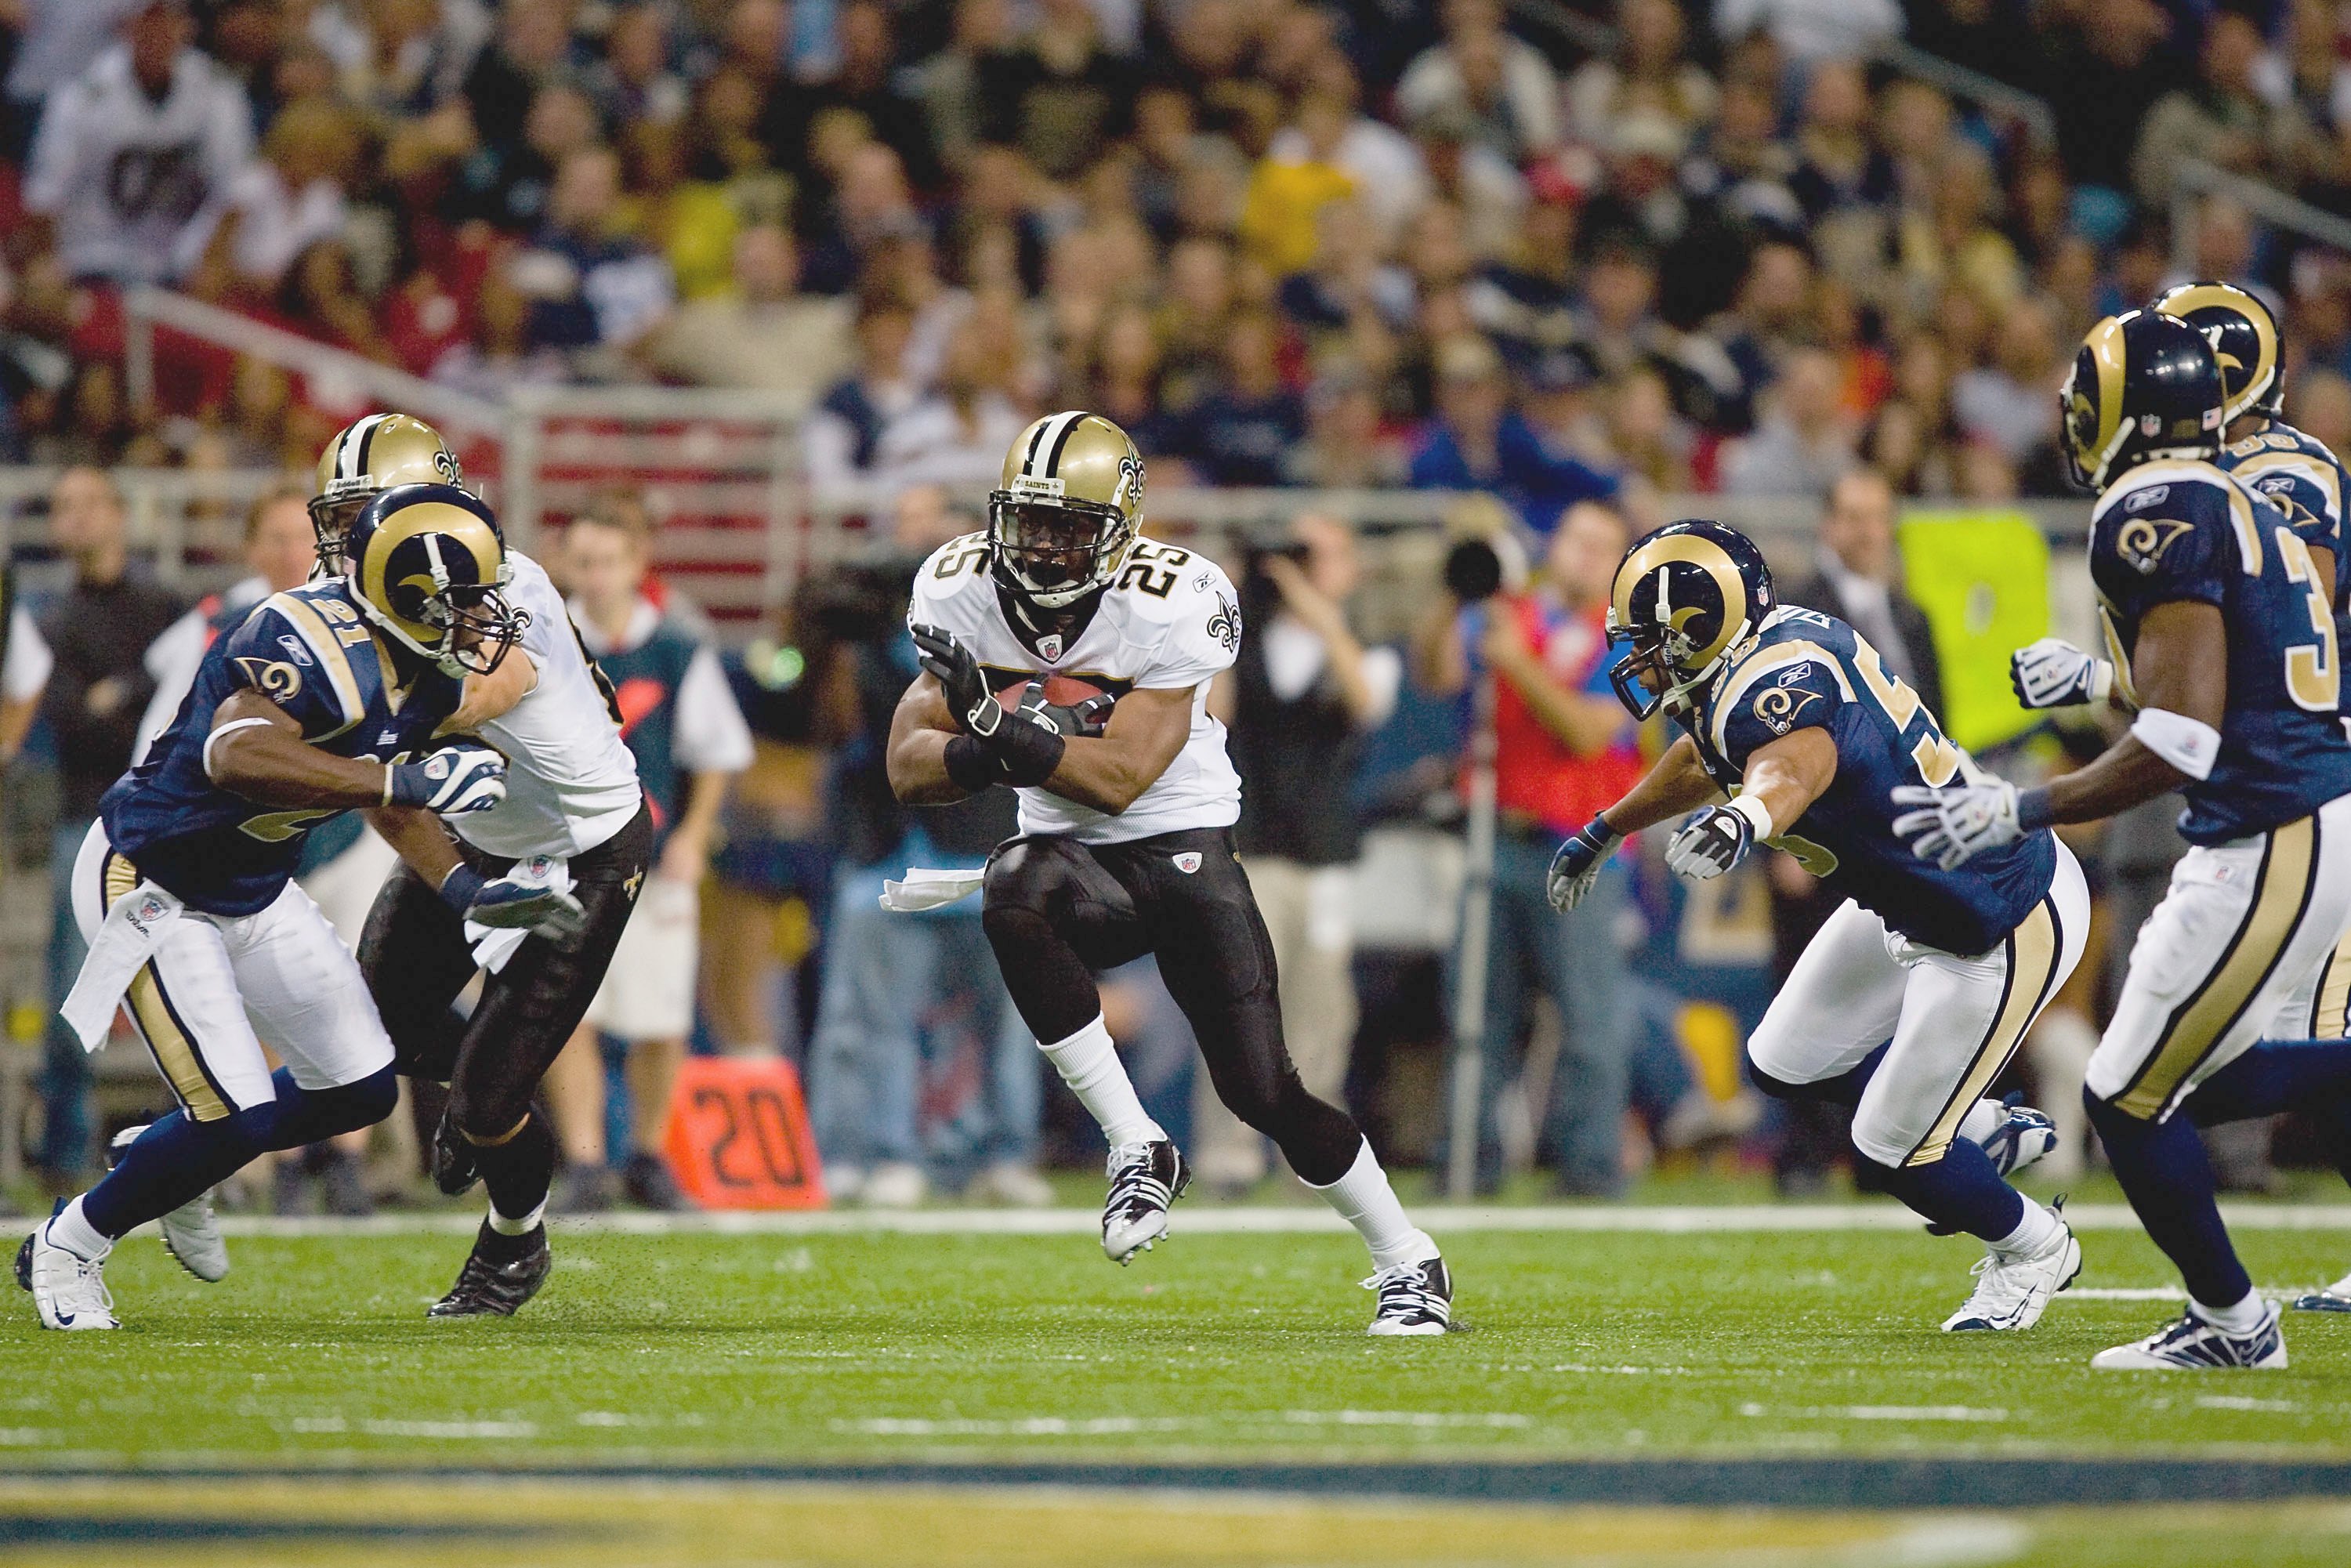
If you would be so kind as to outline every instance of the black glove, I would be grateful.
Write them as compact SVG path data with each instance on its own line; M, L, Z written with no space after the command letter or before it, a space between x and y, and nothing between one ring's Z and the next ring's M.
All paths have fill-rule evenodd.
M992 737L1003 727L1004 711L974 657L949 631L918 623L910 626L922 668L939 682L951 713L964 731L984 740Z
M1024 691L1021 703L1009 722L999 725L992 735L977 738L979 745L996 758L1005 782L1017 787L1042 786L1064 756L1068 736L1081 733L1082 719L1075 709L1044 703L1041 682L1032 680Z
M1017 711L1018 716L1049 727L1064 737L1099 737L1105 728L1116 698L1109 694L1097 694L1073 705L1055 705L1046 702L1042 680L1031 680L1024 689Z

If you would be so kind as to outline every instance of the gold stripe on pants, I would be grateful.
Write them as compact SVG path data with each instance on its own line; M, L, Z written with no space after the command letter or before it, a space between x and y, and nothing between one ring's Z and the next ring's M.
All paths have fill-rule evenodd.
M2063 944L2052 898L2044 897L2008 936L2008 973L2005 991L1990 1030L1955 1090L1926 1137L1904 1161L1905 1166L1930 1164L1942 1159L1965 1116L2006 1066L2053 986Z
M159 1067L192 1118L202 1123L227 1118L234 1109L204 1067L196 1044L185 1030L162 985L155 964L151 958L133 977L124 996L131 1015ZM135 867L120 854L110 851L103 861L100 917L141 881Z
M2259 869L2257 885L2247 910L2219 962L2194 991L2172 1011L2156 1047L2114 1103L2125 1113L2147 1121L2161 1117L2174 1096L2234 1025L2281 960L2308 904L2317 863L2317 825L2314 816L2273 829Z

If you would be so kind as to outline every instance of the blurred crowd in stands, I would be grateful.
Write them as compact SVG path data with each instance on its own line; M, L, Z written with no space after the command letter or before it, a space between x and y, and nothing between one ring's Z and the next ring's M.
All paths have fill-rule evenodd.
M2191 157L2341 208L2351 197L2351 76L2339 7L2316 0L1619 0L1605 53L1489 0L5 0L0 5L2 446L12 456L243 465L306 457L350 395L246 360L161 379L156 407L132 406L120 369L122 287L159 283L475 393L565 381L650 381L756 388L811 413L806 455L816 478L960 483L990 472L1005 436L1038 410L1081 403L1119 418L1166 475L1217 485L1462 485L1499 492L1545 526L1565 502L1614 488L1812 495L1858 455L1907 494L1984 498L2057 493L2051 399L2068 346L2096 316L2147 298L2173 269L2261 281L2289 320L2300 423L2329 441L2351 435L2351 272L2340 256L2291 249L2224 196L2189 207L2190 235L2171 233L2170 182ZM1870 58L1897 37L2047 99L2055 137Z
M2320 0L2213 5L2185 0L1578 0L1614 38L1603 51L1492 0L0 0L0 462L303 470L360 403L336 380L162 338L151 404L134 400L124 365L126 290L156 284L483 398L578 382L737 387L797 418L811 481L867 485L868 556L801 583L786 620L724 662L758 752L712 834L696 1050L785 1053L800 1062L834 1195L897 1205L943 1184L1016 1203L1049 1197L1035 1172L1090 1147L994 981L971 909L882 916L878 883L908 864L975 864L1010 826L1008 800L948 813L900 810L879 769L890 707L914 670L901 622L914 562L978 519L959 506L1036 413L1082 404L1134 432L1154 484L1482 492L1447 524L1514 558L1490 602L1447 594L1425 559L1406 617L1367 632L1353 534L1314 510L1230 553L1251 633L1216 699L1251 793L1240 841L1280 950L1290 1045L1311 1085L1344 1093L1384 1146L1437 1153L1454 928L1444 836L1474 681L1497 677L1502 780L1479 1183L1534 1156L1567 1194L1612 1195L1647 1155L1746 1136L1759 1112L1737 1083L1738 1003L1700 1017L1655 976L1691 957L1680 894L1635 851L1577 921L1540 907L1549 848L1639 767L1640 741L1609 695L1596 583L1667 497L1711 492L1818 504L1822 529L1788 596L1851 619L1933 700L1934 641L1900 587L1892 522L1906 497L1985 502L2063 494L2054 389L2085 328L2189 275L2261 288L2286 322L2290 418L2351 452L2351 259L2266 227L2225 194L2173 205L2171 182L2191 158L2351 212L2351 21ZM38 610L66 675L0 709L0 757L45 700L7 813L21 842L47 841L26 779L62 768L65 821L106 781L144 690L141 650L171 613L107 534L104 475L84 472L51 500L75 586ZM1148 968L1110 977L1105 1008L1146 1102L1170 1128L1190 1123L1191 1038ZM1749 882L1759 986L1823 914L1801 867L1782 856ZM2044 99L2055 133L1877 59L1897 38ZM614 1047L609 1135L568 1128L574 1160L652 1158L661 1130ZM1270 1152L1201 1098L1189 1134L1206 1188L1249 1190ZM2036 1037L2031 1077L2077 1076L2098 988L2095 959ZM1843 1145L1835 1125L1777 1124L1767 1153L1786 1190L1815 1186ZM2113 888L2158 885L2179 847L2160 810L2108 846ZM97 1145L63 1085L34 1153L63 1184ZM653 578L645 602L696 637L693 607ZM560 1087L595 1104L592 1061Z

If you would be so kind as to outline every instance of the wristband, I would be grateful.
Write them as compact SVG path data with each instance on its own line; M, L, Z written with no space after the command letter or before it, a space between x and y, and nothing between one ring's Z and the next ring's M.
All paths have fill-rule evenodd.
M1767 840L1773 835L1774 827L1770 808L1756 795L1740 794L1729 802L1728 809L1745 818L1752 826L1754 838L1759 841Z
M1604 814L1595 813L1582 831L1582 834L1595 849L1604 851L1622 836L1606 821Z
M964 734L950 737L944 750L945 768L949 780L967 794L977 794L990 788L1001 779L997 758L972 736Z
M2027 833L2051 827L2053 823L2053 807L2049 789L2043 787L2018 791L2016 811L2019 827Z
M486 879L468 865L461 862L445 877L439 889L439 895L454 909L463 915L479 900L486 886Z
M2159 708L2144 708L2137 715L2128 732L2164 761L2189 778L2201 781L2209 779L2217 760L2222 739L2218 731L2198 720Z
M1042 787L1059 766L1067 748L1067 739L1056 729L1028 721L1000 724L986 746L999 763L1005 781L1018 788Z

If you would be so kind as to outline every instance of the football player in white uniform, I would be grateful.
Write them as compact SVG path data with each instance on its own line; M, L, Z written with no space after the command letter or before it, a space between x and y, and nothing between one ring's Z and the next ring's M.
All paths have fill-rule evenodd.
M359 958L405 1076L450 1085L430 1157L435 1184L454 1197L483 1180L490 1209L453 1290L427 1311L434 1318L512 1314L538 1290L552 1266L542 1218L559 1153L552 1131L532 1103L538 1084L596 995L652 862L653 828L611 691L586 655L559 594L540 564L510 549L509 601L524 618L513 691L483 694L499 710L476 731L509 760L506 798L455 837L423 812L375 812L370 818L403 859L378 895L361 939ZM336 552L335 517L370 494L386 464L457 466L435 432L408 415L363 418L339 436L321 458L319 522L322 558ZM478 969L487 971L484 990L469 1017L460 1018L451 1005ZM535 896L486 912L483 891L520 887Z
M650 864L653 828L611 691L585 655L560 596L539 564L508 549L506 596L521 623L514 658L466 685L464 705L445 727L475 731L507 760L504 799L455 840L430 812L393 810L367 813L403 861L379 892L360 943L359 962L404 1077L450 1085L431 1155L434 1181L453 1197L483 1179L490 1210L454 1289L428 1311L435 1318L512 1314L538 1290L552 1266L542 1218L558 1154L551 1131L530 1105L538 1084L596 994ZM378 492L426 477L460 484L459 462L433 427L406 414L371 414L341 430L322 453L311 513L323 570L340 573L349 524ZM479 967L489 971L479 1004L462 1019L451 1005ZM174 1248L219 1249L216 1234L175 1239Z
M1013 442L990 503L988 530L946 543L919 569L908 619L925 668L901 700L889 741L892 786L907 803L945 803L1001 784L1019 790L1019 833L998 847L985 872L983 924L1022 1019L1111 1144L1102 1245L1120 1263L1155 1243L1189 1175L1176 1146L1142 1107L1102 1020L1094 972L1153 952L1171 993L1192 1024L1219 1097L1247 1124L1274 1139L1295 1172L1356 1227L1374 1254L1374 1334L1441 1334L1450 1324L1451 1281L1435 1242L1410 1222L1355 1123L1304 1089L1284 1047L1271 943L1231 843L1241 789L1207 703L1210 680L1233 663L1242 634L1237 596L1222 570L1200 555L1139 538L1144 468L1127 434L1106 418L1071 410L1038 420Z

